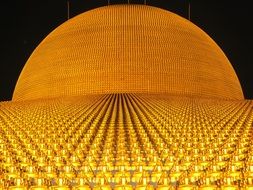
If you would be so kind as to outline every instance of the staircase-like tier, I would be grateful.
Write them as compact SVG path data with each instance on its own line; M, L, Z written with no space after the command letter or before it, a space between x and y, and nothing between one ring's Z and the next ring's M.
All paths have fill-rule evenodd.
M253 102L245 100L241 101L232 101L186 98L181 98L163 95L125 94L112 94L108 95L86 96L69 98L12 102L1 102L0 107L0 189L96 189L100 190L111 189L141 189L220 189L253 189Z

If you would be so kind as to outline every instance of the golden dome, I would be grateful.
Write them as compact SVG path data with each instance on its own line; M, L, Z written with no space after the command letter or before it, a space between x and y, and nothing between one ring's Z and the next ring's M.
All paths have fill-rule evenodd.
M128 93L166 93L171 95L229 99L243 99L243 93L237 77L230 63L220 48L206 33L189 21L168 11L153 7L141 5L113 5L92 10L75 17L64 23L47 36L35 50L27 62L18 80L13 96L13 100L22 100L91 94Z

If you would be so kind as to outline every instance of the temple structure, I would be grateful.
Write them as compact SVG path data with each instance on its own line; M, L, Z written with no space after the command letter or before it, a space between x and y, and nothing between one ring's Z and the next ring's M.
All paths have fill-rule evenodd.
M114 189L118 190L135 189L253 189L253 131L252 127L253 117L253 100L245 100L240 83L231 64L219 46L201 29L189 21L171 12L158 8L145 5L111 5L92 10L79 15L67 21L53 31L42 41L29 58L17 82L12 101L0 102L0 189Z

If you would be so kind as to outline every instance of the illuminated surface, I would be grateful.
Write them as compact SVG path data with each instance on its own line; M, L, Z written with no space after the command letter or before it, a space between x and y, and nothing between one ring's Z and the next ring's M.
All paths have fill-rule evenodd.
M12 100L23 100L64 96L72 96L88 94L125 93L165 93L177 95L232 99L244 99L241 87L234 70L222 51L209 36L196 26L187 20L172 13L158 8L140 5L116 5L95 9L82 14L68 21L56 29L46 37L33 53L26 64L17 83Z
M40 185L55 186L61 186L60 179L64 179L62 185L76 188L81 182L92 187L102 187L106 185L113 187L130 185L134 187L142 185L146 186L159 187L163 185L174 187L176 186L183 187L188 179L188 186L197 186L202 187L206 183L215 187L230 185L235 187L252 185L253 173L252 125L253 117L253 101L228 101L182 98L152 95L119 94L115 95L88 96L63 99L56 99L25 102L1 103L2 108L0 112L0 127L1 131L0 146L2 163L0 169L3 173L0 185L12 176L16 179L22 175L22 183L35 186L39 178L44 182Z
M244 100L240 84L231 65L221 50L205 33L188 21L167 11L152 7L137 5L118 5L100 8L80 15L63 24L50 34L36 49L26 64L17 83L12 102L0 102L0 189L22 190L27 189L53 189L64 190L68 189L123 190L137 190L200 189L204 190L221 189L231 190L236 189L253 189L253 100Z

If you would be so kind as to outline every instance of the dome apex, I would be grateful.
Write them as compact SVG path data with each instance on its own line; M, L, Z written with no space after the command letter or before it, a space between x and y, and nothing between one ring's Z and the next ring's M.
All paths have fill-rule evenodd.
M86 12L71 19L57 28L46 37L35 50L28 60L17 82L13 96L13 100L25 100L43 98L50 98L62 96L73 96L89 94L124 93L164 93L182 96L194 96L211 98L234 99L243 99L243 93L237 76L228 60L220 48L205 32L187 20L171 12L158 8L142 5L111 5Z

